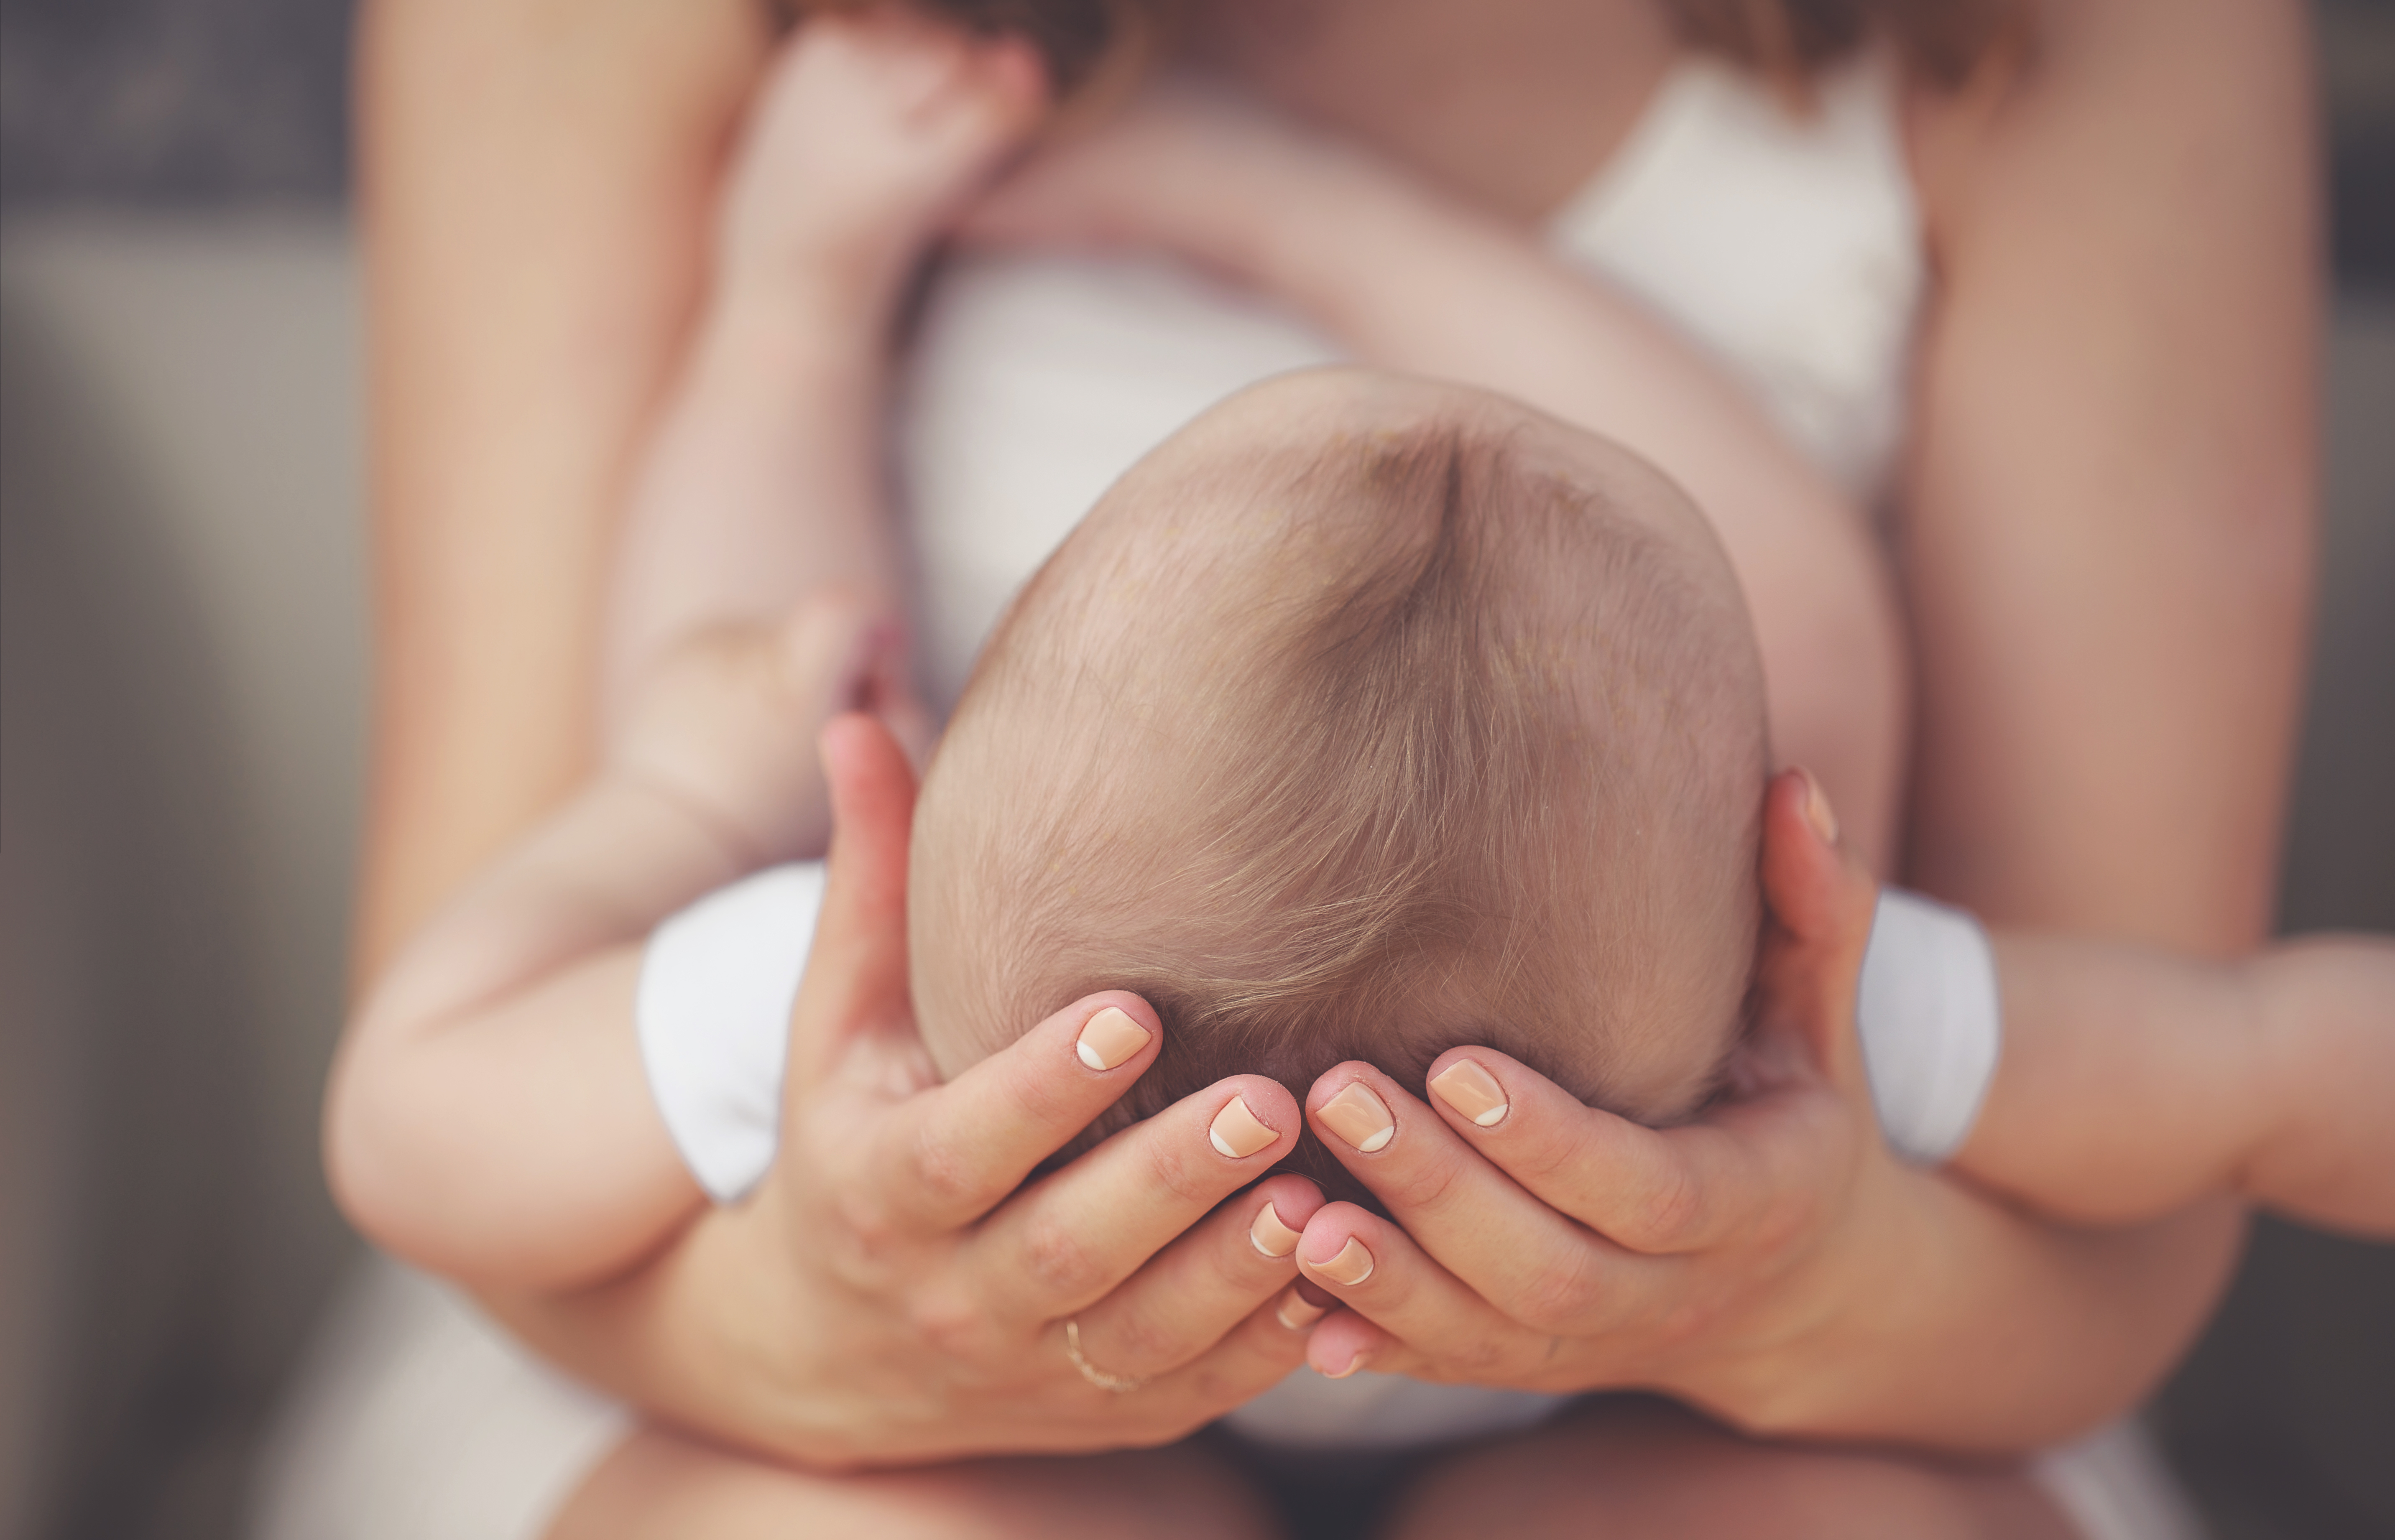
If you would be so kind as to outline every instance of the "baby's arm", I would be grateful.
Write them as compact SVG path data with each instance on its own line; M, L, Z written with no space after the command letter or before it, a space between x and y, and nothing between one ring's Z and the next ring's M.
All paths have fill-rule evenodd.
M893 315L912 272L955 205L1033 125L1044 105L1040 65L1019 39L973 39L892 6L809 19L771 67L727 178L710 293L680 378L638 474L623 533L608 644L608 700L616 704L658 652L702 624L779 615L801 596L840 586L897 617L903 586L884 488L884 423Z
M2058 937L1997 935L1994 943L2005 1029L2001 1060L1978 1122L1955 1163L1965 1173L2059 1217L2101 1224L2169 1214L2206 1192L2230 1190L2297 1218L2372 1235L2395 1233L2395 941L2352 937L2290 941L2241 962L2198 961L2142 948Z
M775 862L820 853L825 794L814 744L877 638L871 612L847 599L815 601L780 627L727 626L684 644L644 687L607 760L584 790L498 861L402 953L355 1016L337 1063L327 1104L326 1162L343 1210L377 1244L417 1264L474 1285L551 1288L606 1278L646 1253L700 1204L700 1191L669 1139L647 1085L635 1037L632 1008L643 939L658 921L730 879Z

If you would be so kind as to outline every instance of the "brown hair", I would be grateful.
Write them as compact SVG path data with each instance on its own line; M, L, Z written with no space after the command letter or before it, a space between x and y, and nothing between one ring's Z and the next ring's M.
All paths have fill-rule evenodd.
M1982 62L2027 43L2031 20L2026 0L1661 0L1680 37L1690 46L1717 54L1784 86L1801 88L1821 71L1872 41L1884 41L1912 74L1942 87L1959 86Z
M986 1052L1067 1001L1105 986L1140 992L1167 1024L1162 1056L1098 1132L1146 1116L1232 1072L1263 1073L1294 1088L1350 1057L1417 1082L1435 1055L1461 1042L1484 1042L1545 1069L1579 1094L1651 1117L1685 1108L1625 1105L1608 1080L1606 1050L1654 1033L1705 1034L1727 1051L1759 917L1752 875L1764 758L1759 676L1738 603L1695 579L1672 542L1554 478L1522 474L1502 438L1432 423L1414 430L1345 437L1293 466L1268 453L1233 468L1198 497L1078 535L1035 578L991 642L926 783L917 841L919 965L939 950L922 1003ZM1246 526L1211 549L1159 549L1154 532L1226 517ZM1343 1169L1307 1140L1294 1166L1345 1192Z
M2025 45L2031 32L2029 0L1659 0L1681 38L1691 47L1719 55L1798 92L1819 72L1874 39L1886 42L1912 74L1942 87L1958 86L1983 61ZM929 8L975 31L1018 33L1034 43L1048 59L1061 92L1071 93L1100 75L1117 79L1142 67L1189 0L921 0ZM790 13L859 4L865 0L780 0Z

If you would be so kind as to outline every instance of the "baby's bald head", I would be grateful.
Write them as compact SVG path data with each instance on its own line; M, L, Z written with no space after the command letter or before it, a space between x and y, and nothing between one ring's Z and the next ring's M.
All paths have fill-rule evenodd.
M911 893L916 1002L933 1057L950 1074L1074 998L1107 986L1140 992L1166 1023L1163 1053L1121 1110L1143 1116L1231 1072L1264 1073L1296 1089L1349 1057L1413 1081L1448 1046L1476 1041L1516 1055L1585 1099L1653 1122L1681 1115L1708 1093L1736 1032L1760 916L1753 867L1766 752L1761 668L1733 575L1702 518L1661 477L1625 452L1493 396L1351 370L1272 381L1213 410L1133 467L1025 587L985 652L930 772L919 809Z

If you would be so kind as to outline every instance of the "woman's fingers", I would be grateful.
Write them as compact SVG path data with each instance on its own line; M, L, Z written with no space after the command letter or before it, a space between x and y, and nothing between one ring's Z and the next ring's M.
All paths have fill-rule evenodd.
M811 1099L864 1033L911 1033L906 941L906 891L908 842L917 783L905 753L885 724L867 715L851 714L835 718L825 730L820 743L834 816L825 898L794 1010L784 1088L785 1126L804 1125L787 1112Z
M1294 1328L1281 1321L1283 1291L1254 1309L1206 1353L1131 1394L1132 1399L1152 1393L1180 1394L1212 1411L1205 1420L1228 1413L1268 1389L1306 1361L1310 1322ZM1105 1372L1119 1372L1092 1353L1092 1362Z
M1491 1300L1517 1299L1534 1294L1562 1269L1580 1270L1591 1235L1483 1158L1427 1107L1378 1070L1357 1060L1335 1066L1316 1082L1307 1098L1311 1120L1324 1144L1377 1196L1394 1218L1459 1278Z
M898 1100L872 1127L865 1149L842 1163L841 1180L861 1211L904 1233L932 1234L957 1230L994 1209L1044 1160L1075 1138L1129 1088L1154 1060L1161 1040L1156 1012L1136 995L1111 990L1084 998L1043 1021L1017 1042L966 1070L953 1081Z
M1159 1375L1197 1360L1262 1306L1288 1291L1297 1279L1296 1253L1305 1226L1324 1202L1318 1190L1303 1178L1286 1175L1270 1178L1217 1209L1161 1252L1114 1292L1078 1314L1079 1336L1087 1356L1111 1373L1142 1377ZM1321 1313L1292 1310L1280 1312L1283 1331L1301 1331Z
M1399 1226L1353 1204L1333 1203L1316 1213L1296 1253L1305 1279L1423 1357L1467 1375L1511 1382L1532 1368L1548 1337L1527 1330L1425 1254ZM1334 1328L1317 1328L1307 1357L1317 1371L1337 1377L1363 1367L1392 1367L1370 1335Z
M1451 1050L1433 1062L1428 1079L1429 1099L1449 1130L1542 1204L1636 1252L1665 1255L1706 1249L1749 1223L1768 1183L1766 1153L1730 1129L1706 1123L1654 1130L1581 1102L1538 1073L1494 1050L1475 1047ZM1483 1126L1491 1095L1503 1100L1503 1116ZM1438 1244L1408 1215L1405 1222L1436 1250ZM1418 1150L1409 1160L1436 1159Z
M1262 1076L1241 1075L1219 1083L1116 1135L1010 1200L990 1215L970 1242L969 1275L994 1315L1043 1322L1069 1315L1105 1296L1233 1192L1260 1178L1294 1146L1300 1124L1295 1101L1282 1086Z

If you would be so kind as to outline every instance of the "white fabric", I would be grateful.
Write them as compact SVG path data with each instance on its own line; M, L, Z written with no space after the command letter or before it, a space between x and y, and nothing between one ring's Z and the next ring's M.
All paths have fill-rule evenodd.
M346 1288L281 1410L259 1472L259 1503L245 1532L259 1540L529 1540L546 1531L559 1507L632 1425L628 1412L542 1365L450 1287L377 1257L372 1258Z
M2055 1503L2085 1540L2205 1540L2208 1531L2141 1424L2134 1417L2107 1427L2072 1442L2043 1453L2030 1462L2027 1474Z
M1800 449L1865 503L1876 494L1901 434L1911 339L1925 277L1921 217L1906 163L1890 70L1872 59L1826 77L1812 115L1793 119L1774 94L1742 72L1696 59L1669 77L1631 138L1600 176L1554 218L1556 246L1636 294L1703 344L1751 388Z
M701 1187L720 1204L743 1198L772 1164L778 1133L779 1099L787 1049L787 1024L822 904L826 872L819 862L768 868L702 899L655 929L645 951L635 1004L636 1033L649 1085L670 1136Z
M1877 491L1900 431L1910 334L1925 275L1918 212L1905 168L1891 72L1871 61L1828 77L1815 115L1792 118L1766 87L1735 72L1694 60L1669 76L1621 155L1550 223L1551 244L1562 257L1614 280L1720 357L1800 446L1863 501ZM906 388L900 460L923 588L919 625L933 704L950 707L1007 599L1118 476L1157 442L1221 398L1274 375L1338 359L1331 343L1283 311L1158 258L973 257L946 269L925 312Z
M2001 1005L1993 956L1985 932L1969 915L1898 888L1881 892L1860 974L1857 1011L1863 1059L1883 1132L1897 1154L1922 1165L1940 1164L1961 1148L1972 1128L1995 1071L2001 1049Z
M1223 1418L1223 1424L1255 1442L1292 1449L1374 1451L1417 1447L1517 1430L1539 1423L1571 1398L1495 1388L1437 1384L1365 1371L1334 1380L1302 1366L1270 1389Z

